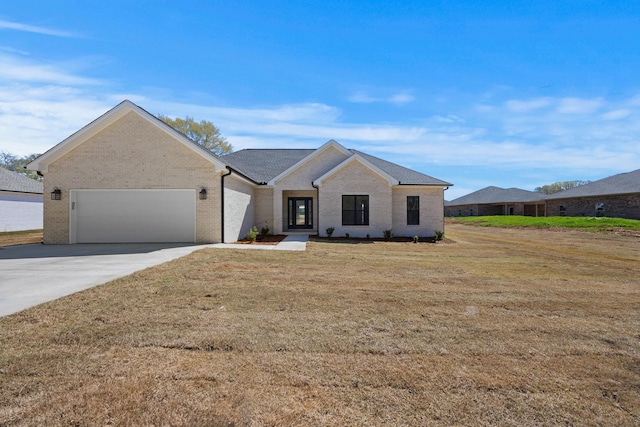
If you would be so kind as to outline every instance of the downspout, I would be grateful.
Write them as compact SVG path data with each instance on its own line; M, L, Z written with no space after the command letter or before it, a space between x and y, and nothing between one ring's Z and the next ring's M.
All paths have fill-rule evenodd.
M443 211L442 224L442 228L443 234L445 231L445 215L446 207L444 204L444 192L448 190L449 188L449 186L448 186L444 188L443 193Z
M232 171L227 165L227 167L228 173L226 174L221 175L221 243L225 243L224 229L225 231L225 220L224 222L225 214L224 191L225 190L224 183L224 178L227 176L231 175Z
M319 186L316 186L312 181L311 185L316 189L316 201L317 199L316 205L318 214L316 216L317 236L320 237L320 224L319 220L320 216L319 194Z

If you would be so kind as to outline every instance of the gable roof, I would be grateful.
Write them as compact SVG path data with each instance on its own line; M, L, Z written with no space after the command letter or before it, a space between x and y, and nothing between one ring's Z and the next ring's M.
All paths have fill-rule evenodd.
M43 194L43 184L40 182L13 171L8 170L0 166L0 191L7 191L23 193Z
M355 162L358 162L382 177L388 181L390 186L396 185L400 184L398 180L387 173L383 171L371 163L358 154L354 154L330 170L320 177L314 180L314 184L318 185L318 186L322 184L322 181L328 178L344 168Z
M318 149L247 149L220 156L219 159L233 169L259 184L265 184L271 182L287 172L301 165L322 149L331 144L342 147L336 142L331 140ZM358 155L376 168L398 181L400 185L422 185L451 186L452 184L412 170L356 150L346 150L351 156Z
M582 197L612 195L619 194L640 193L640 169L629 172L615 175L580 186L546 196L546 199L558 199Z
M494 186L490 186L453 200L446 203L446 206L480 204L496 204L522 202L531 202L543 200L546 196L543 194L529 191L517 188L510 188L506 189Z
M216 156L167 124L150 113L128 100L125 100L78 131L71 135L61 142L31 162L27 167L32 170L47 171L48 165L60 158L84 142L120 119L130 112L134 112L144 118L150 123L171 136L188 148L215 164L218 168L222 169L226 166L220 162Z
M396 164L356 150L351 149L350 152L358 154L383 171L398 180L400 185L424 185L447 186L452 186L453 184L430 176Z
M349 151L341 145L332 139L327 142L307 156L298 162L282 172L268 182L269 185L275 185L278 180L291 173L295 170L302 167L307 163L319 156L324 152L331 148L335 149L343 153L346 157L350 155Z

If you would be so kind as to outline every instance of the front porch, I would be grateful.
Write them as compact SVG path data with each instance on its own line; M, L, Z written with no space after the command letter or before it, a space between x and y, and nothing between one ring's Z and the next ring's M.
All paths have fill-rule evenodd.
M279 223L282 227L281 230L277 230L279 234L305 236L318 234L317 220L318 216L317 203L317 193L314 191L286 190L281 193L280 211L281 217Z

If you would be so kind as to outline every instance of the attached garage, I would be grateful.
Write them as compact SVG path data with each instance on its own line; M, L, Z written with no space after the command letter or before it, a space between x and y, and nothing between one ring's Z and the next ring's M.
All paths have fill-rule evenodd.
M110 243L177 242L194 243L196 239L196 193L194 189L129 189L125 190L107 189L93 189L89 190L69 190L70 232L70 243Z

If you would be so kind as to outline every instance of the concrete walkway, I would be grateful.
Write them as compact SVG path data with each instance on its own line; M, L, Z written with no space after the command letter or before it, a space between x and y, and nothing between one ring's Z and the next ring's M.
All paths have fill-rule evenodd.
M21 311L27 308L114 280L123 276L185 256L197 250L205 248L240 249L249 249L305 251L308 236L289 236L277 245L251 245L229 244L192 245L170 244L89 244L67 245L45 245L37 244L0 247L0 317Z
M278 250L301 251L305 251L309 235L288 235L285 239L276 245L264 245L258 244L254 245L248 244L224 243L209 245L209 247L222 248L247 249L252 250Z

